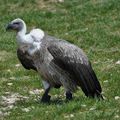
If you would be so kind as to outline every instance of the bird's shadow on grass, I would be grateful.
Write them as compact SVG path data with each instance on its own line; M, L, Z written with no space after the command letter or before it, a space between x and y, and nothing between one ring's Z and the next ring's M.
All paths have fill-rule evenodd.
M48 102L45 103L41 102L41 99L37 100L38 105L39 104L43 104L54 105L61 105L66 104L71 102L75 102L84 101L83 99L85 99L85 97L76 97L71 100L67 100L62 98L53 98Z
M84 104L88 101L100 101L100 102L104 100L101 100L89 98L82 96L80 97L75 97L71 100L67 100L64 98L59 98L61 97L56 98L52 98L49 102L44 102L46 103L41 102L41 98L40 98L36 100L32 100L34 99L26 101L22 101L16 102L20 105L24 105L22 106L26 105L24 106L29 105L27 106L32 105L39 105L37 104L42 105L62 105L71 103L76 102L74 103Z
M60 98L54 98L56 99L52 99L48 102L42 102L41 99L39 99L35 102L39 104L54 105L61 105L65 103L66 101Z

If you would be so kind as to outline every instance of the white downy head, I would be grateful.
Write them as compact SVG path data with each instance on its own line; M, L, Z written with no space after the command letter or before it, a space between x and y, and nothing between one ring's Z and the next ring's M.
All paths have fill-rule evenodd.
M34 29L28 34L26 34L27 31L25 22L21 19L19 18L16 19L12 21L8 24L7 29L11 29L17 31L17 40L18 46L22 47L23 45L24 47L22 48L25 48L25 46L27 47L28 51L31 55L37 50L40 48L41 40L41 38L42 40L44 36L44 32L40 29Z

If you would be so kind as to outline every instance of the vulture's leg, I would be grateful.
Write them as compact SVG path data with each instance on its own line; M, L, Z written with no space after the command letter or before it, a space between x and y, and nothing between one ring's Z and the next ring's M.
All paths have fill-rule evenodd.
M51 96L49 95L48 94L50 90L50 88L51 88L49 83L47 81L43 81L43 84L45 91L42 97L41 102L42 102L46 103L50 101Z
M71 100L72 98L72 93L70 91L66 91L66 100Z

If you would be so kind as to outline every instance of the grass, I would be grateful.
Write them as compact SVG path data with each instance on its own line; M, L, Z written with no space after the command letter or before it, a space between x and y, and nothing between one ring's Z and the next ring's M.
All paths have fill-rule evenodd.
M7 96L5 92L9 92L9 94L18 93L23 96L26 96L30 98L26 100L20 100L14 103L14 105L11 110L3 109L8 107L0 103L1 120L58 120L64 120L68 119L81 120L95 120L99 119L104 120L114 120L120 119L120 99L115 100L115 96L120 96L120 64L115 64L120 59L120 1L118 0L64 0L64 3L55 2L55 0L4 0L0 0L0 40L0 98L3 96ZM22 66L18 66L19 62L16 55L16 49L17 47L16 42L15 33L8 33L5 31L5 27L8 22L18 17L22 18L27 24L29 30L35 27L39 27L45 31L49 34L65 39L77 45L83 49L87 54L92 63L92 64L102 86L103 94L106 98L104 101L100 101L91 99L85 97L81 90L74 94L74 100L69 102L65 102L64 92L63 87L59 90L54 89L51 91L52 99L50 104L46 104L38 103L38 97L42 97L42 92L38 95L30 94L30 91L43 88L39 76L33 71L29 71L25 70ZM24 108L30 109L27 113ZM8 85L8 83L13 83L13 85ZM6 115L2 115L2 113L6 113Z

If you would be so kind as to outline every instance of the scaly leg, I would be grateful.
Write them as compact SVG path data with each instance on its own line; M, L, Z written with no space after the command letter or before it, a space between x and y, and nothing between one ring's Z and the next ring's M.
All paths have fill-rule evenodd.
M45 91L42 97L41 102L46 103L50 101L51 96L49 95L48 94L50 90L50 88L51 88L49 83L47 81L43 81L43 84Z
M66 100L71 100L72 98L72 93L70 91L66 91Z

